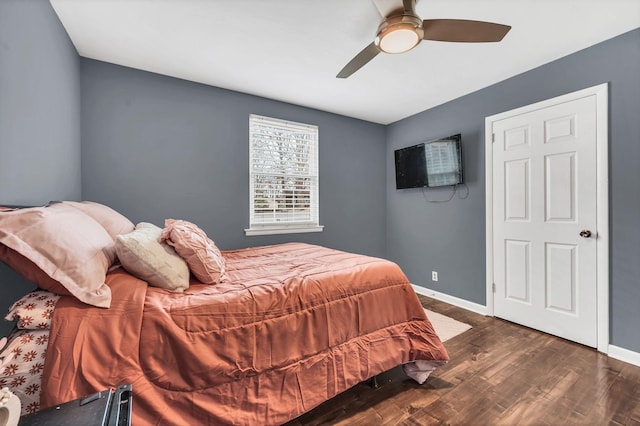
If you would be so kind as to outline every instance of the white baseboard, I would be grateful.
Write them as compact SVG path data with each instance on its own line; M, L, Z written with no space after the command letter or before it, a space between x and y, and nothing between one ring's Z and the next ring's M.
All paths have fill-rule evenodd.
M420 286L412 284L415 292L424 296L430 297L437 300L448 303L455 306L483 315L487 316L487 307L479 304L462 299L433 290Z
M608 356L619 360L636 366L640 366L640 353L612 345L608 345Z
M418 294L451 304L452 305L483 315L487 315L487 308L485 306L449 295L430 289L413 284L414 291ZM609 344L607 350L607 355L612 358L637 366L640 366L640 353Z

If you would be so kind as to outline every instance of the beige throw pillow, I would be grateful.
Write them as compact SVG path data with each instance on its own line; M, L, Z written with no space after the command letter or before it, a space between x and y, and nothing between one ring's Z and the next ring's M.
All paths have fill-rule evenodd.
M160 241L162 229L152 224L142 222L137 225L134 231L127 234L117 235L115 244L117 255L124 269L141 279L147 281L149 285L177 292L181 292L189 287L189 269L186 263L175 251L172 247Z

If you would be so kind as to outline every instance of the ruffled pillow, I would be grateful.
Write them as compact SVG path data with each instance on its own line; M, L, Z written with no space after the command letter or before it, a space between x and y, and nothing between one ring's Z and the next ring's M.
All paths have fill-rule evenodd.
M194 276L201 282L207 284L216 284L223 280L225 273L225 260L220 251L212 240L208 238L205 232L196 225L190 222L183 220L165 219L165 227L161 236L161 240L165 241L175 249L178 254L185 260Z

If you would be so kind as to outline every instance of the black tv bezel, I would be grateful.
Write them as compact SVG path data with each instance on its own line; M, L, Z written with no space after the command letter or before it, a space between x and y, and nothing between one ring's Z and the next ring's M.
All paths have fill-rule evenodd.
M396 182L396 190L419 188L434 188L450 186L455 186L464 182L464 169L462 159L462 149L461 132L447 137L444 137L413 145L394 150L394 162ZM397 157L399 152L417 148L421 146L424 153L428 144L439 142L447 141L450 140L455 140L458 157L458 162L460 170L458 174L458 180L456 183L443 185L429 185L429 175L425 158L424 171L423 185L401 186L403 187L398 186L398 167Z

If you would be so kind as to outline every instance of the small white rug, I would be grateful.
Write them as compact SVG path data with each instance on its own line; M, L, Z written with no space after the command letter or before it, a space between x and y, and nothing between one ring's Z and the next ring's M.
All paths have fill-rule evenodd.
M444 342L472 328L471 325L461 322L441 314L425 309L428 318L432 324L441 341Z

